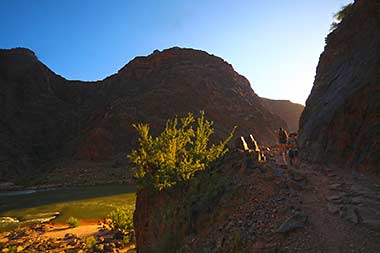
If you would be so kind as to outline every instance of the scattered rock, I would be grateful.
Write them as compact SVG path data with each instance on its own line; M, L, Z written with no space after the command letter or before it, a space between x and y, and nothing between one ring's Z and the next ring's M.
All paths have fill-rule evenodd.
M359 218L357 213L357 209L355 207L349 206L348 206L346 211L345 214L345 218L349 221L355 224L358 224L359 222Z
M285 172L284 170L280 169L273 169L273 174L277 176L283 176Z
M340 190L342 186L342 184L338 183L334 183L336 184L332 184L329 186L330 190Z
M93 246L93 251L96 252L104 252L104 244L97 244Z
M326 199L327 201L332 202L337 202L335 203L341 202L341 198L343 198L339 195L329 195L331 196L327 196Z
M373 220L369 219L365 219L367 220L363 220L363 224L367 226L368 228L378 231L380 231L380 219Z
M358 207L357 210L358 215L359 215L362 222L365 225L372 229L379 230L380 232L380 210L369 207Z
M305 174L298 171L292 170L288 173L290 174L290 178L293 180L298 181L302 181L306 179L306 175Z
M362 196L355 196L357 197L353 197L351 200L351 203L354 204L360 204L366 202L366 199Z
M340 208L339 206L331 203L328 203L327 208L328 206L328 211L333 214L337 214L339 212Z
M287 184L290 189L297 190L297 191L304 190L305 186L305 182L303 181L297 181L290 179L288 179Z
M308 218L306 215L300 214L296 214L288 219L283 223L280 226L277 230L278 233L285 233L290 232L297 229L304 228Z

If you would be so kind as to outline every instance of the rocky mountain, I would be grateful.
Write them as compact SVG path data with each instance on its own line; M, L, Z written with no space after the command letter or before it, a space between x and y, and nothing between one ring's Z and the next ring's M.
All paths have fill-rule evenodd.
M380 4L380 0L361 0L355 2L336 29L327 36L325 49L320 58L312 91L306 102L306 106L300 121L300 142L302 149L302 157L311 161L325 162L353 168L370 169L378 170L380 146L380 99Z
M294 103L288 100L276 100L264 98L261 98L264 105L267 109L273 113L273 114L278 115L283 119L285 120L288 126L288 130L291 132L297 132L299 127L299 121L301 114L304 110L304 106L300 104Z
M85 100L91 97L91 88L80 82L70 82L55 74L39 61L33 52L27 49L19 48L10 50L0 50L0 109L2 117L0 123L0 170L3 176L9 174L19 174L27 172L32 168L44 161L53 159L60 155L63 147L67 141L78 133L82 126L85 104Z
M216 138L226 135L234 126L238 126L238 133L246 133L251 130L262 144L270 144L276 141L276 130L279 126L287 124L279 117L268 111L262 104L260 99L251 88L247 79L235 72L231 65L220 58L199 50L172 48L161 52L157 51L146 57L137 57L120 70L117 74L110 77L103 81L102 91L107 99L106 105L102 114L92 125L96 125L96 133L94 128L89 129L88 137L80 147L78 154L82 157L97 159L90 156L87 147L94 148L93 140L98 138L104 145L112 147L115 153L123 152L129 147L134 145L135 130L130 125L134 122L145 122L150 124L156 133L163 127L166 120L176 115L181 116L191 112L199 114L200 110L204 110L208 118L215 122Z
M162 129L167 119L176 116L182 116L190 112L197 114L204 109L207 117L215 123L216 134L214 141L225 135L237 124L237 135L253 132L260 144L272 144L276 142L276 132L278 128L286 126L286 122L279 117L273 110L269 110L251 88L247 79L235 72L231 65L220 58L198 50L175 48L168 49L161 52L157 50L149 56L135 58L115 74L101 81L93 82L69 81L54 73L36 58L34 53L27 49L18 48L7 50L0 50L0 107L2 118L0 122L0 170L3 178L13 175L20 175L46 164L48 169L52 161L66 159L70 160L77 159L97 162L125 157L125 153L136 145L136 133L131 123L142 122L149 123L154 134Z

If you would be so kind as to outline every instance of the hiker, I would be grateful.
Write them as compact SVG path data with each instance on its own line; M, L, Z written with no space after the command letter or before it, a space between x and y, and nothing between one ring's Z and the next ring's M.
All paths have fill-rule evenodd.
M296 148L291 148L290 150L289 148L288 157L289 155L290 165L293 166L298 167L298 149Z
M297 133L291 133L289 134L288 143L289 149L288 154L291 167L293 165L297 167L298 165L298 148L297 137Z
M285 155L286 147L288 140L288 136L287 131L280 127L278 135L279 141L279 145L281 154L284 164L286 164L286 160Z
M291 133L288 135L288 139L287 143L290 148L296 148L297 146L297 133Z

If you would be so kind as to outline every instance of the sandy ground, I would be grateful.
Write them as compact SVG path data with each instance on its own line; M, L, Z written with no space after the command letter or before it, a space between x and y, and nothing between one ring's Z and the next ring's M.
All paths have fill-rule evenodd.
M74 228L69 227L66 225L54 225L54 228L40 235L43 237L54 238L64 238L66 234L73 234L81 238L84 238L89 236L94 235L98 232L101 227L96 223L87 223Z

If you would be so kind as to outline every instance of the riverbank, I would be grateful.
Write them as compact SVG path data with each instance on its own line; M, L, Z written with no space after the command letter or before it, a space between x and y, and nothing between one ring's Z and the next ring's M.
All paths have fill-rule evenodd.
M79 227L72 228L65 225L48 223L35 225L14 230L10 232L4 232L0 233L0 248L4 250L1 252L8 252L13 250L17 252L59 252L63 251L68 252L122 252L135 253L135 245L133 239L129 241L122 237L115 231L110 230L100 221L91 221L83 223Z
M104 219L111 211L117 208L132 210L135 208L135 187L130 185L116 184L109 184L107 185L68 187L43 191L27 192L13 192L14 194L4 195L0 196L0 231L11 230L18 227L28 226L32 224L48 221L57 224L65 224L67 220L71 216L83 221Z

